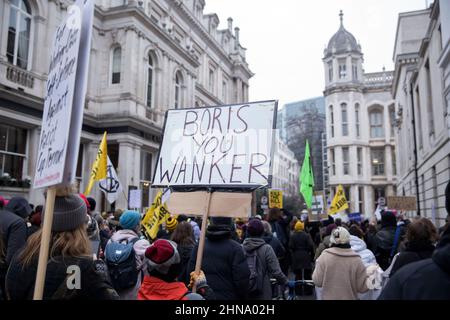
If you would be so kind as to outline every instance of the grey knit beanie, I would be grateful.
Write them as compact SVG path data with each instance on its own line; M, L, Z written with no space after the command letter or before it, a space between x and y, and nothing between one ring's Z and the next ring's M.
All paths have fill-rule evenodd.
M60 232L69 231L76 229L83 224L87 222L87 209L86 205L84 201L80 196L73 194L66 196L56 197L55 200L52 228L52 231L56 232ZM45 220L45 207L43 210L43 224Z

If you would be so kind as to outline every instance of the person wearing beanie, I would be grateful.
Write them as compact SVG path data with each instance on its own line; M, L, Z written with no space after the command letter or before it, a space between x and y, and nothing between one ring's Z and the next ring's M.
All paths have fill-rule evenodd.
M51 229L51 244L49 250L50 255L48 261L43 296L43 300L69 300L73 299L98 300L107 300L118 299L118 295L112 287L105 272L104 263L100 260L94 260L91 251L91 246L86 231L87 206L79 195L70 193L68 188L57 189L54 207ZM6 280L6 296L12 300L27 300L33 297L34 287L42 234L42 230L38 230L30 236L24 248L11 261ZM80 273L80 283L72 287L67 285L67 268L71 265L78 266ZM42 216L43 223L45 223L45 207Z
M259 291L249 292L248 298L252 300L268 300L272 299L272 286L270 280L272 278L276 279L279 285L286 285L288 280L281 270L277 257L272 247L266 243L264 239L262 238L264 234L264 226L261 220L257 218L253 218L248 222L247 229L247 233L248 237L243 242L243 246L248 264L250 268L254 267L254 270L250 269L251 272L259 273L256 280L261 282ZM256 266L253 266L253 262L256 257L257 261Z
M191 300L191 296L196 301L195 295L191 294L185 283L177 280L182 267L181 260L176 243L172 241L163 239L158 239L150 246L145 250L145 261L148 273L144 278L137 295L137 300ZM191 282L196 285L197 293L208 300L214 298L214 294L207 284L206 279L202 271L199 276L191 277Z
M316 287L320 288L322 300L358 300L358 293L364 293L368 291L366 282L367 278L366 269L359 255L352 250L350 244L350 234L344 227L338 227L332 231L330 240L332 244L330 248L324 250L316 262L315 268L313 273L312 278Z
M397 228L397 219L392 211L383 211L381 214L381 229L377 232L373 238L370 246L372 251L375 255L377 262L384 271L389 267L392 258L397 252L399 243L397 241L396 246L394 249L395 240L395 236Z
M136 270L139 276L137 278L135 285L118 291L121 300L135 300L137 296L137 293L141 285L141 281L146 269L146 264L144 263L145 255L145 251L150 245L149 241L143 238L140 231L141 216L139 212L131 210L126 210L120 215L119 222L121 229L115 232L108 241L105 247L105 257L108 264L108 246L112 247L112 243L133 243L133 249L136 261Z
M27 200L21 197L13 197L4 208L0 212L0 236L1 234L4 245L4 262L0 266L0 285L1 291L5 292L4 283L8 267L14 255L25 245L27 238L27 225L26 220L32 211L31 207L29 205Z
M310 234L305 231L305 224L301 221L297 221L294 228L294 231L290 238L289 244L292 260L291 267L295 275L295 280L311 280L312 270L312 263L314 256L314 243ZM311 286L305 286L296 288L296 295L312 295L313 293Z
M175 217L169 216L171 217L168 217L165 223L165 231L162 227L162 224L159 231L157 235L157 239L164 239L169 240L177 227L178 223L178 221Z
M338 226L334 223L333 223L326 225L323 237L323 239L317 248L315 253L314 260L317 260L323 251L331 246L330 237L331 239L331 232Z
M211 217L211 222L206 231L206 236L203 255L202 268L208 280L209 285L219 300L241 300L246 298L248 289L250 272L243 249L240 244L232 239L233 222L232 218ZM188 273L194 271L197 257L198 245L192 251L191 258L189 262Z

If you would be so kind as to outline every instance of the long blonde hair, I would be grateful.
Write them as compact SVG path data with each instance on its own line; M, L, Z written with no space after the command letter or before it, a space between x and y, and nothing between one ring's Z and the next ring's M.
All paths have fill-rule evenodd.
M77 257L90 256L91 251L90 242L86 230L86 225L84 224L76 229L70 231L60 232L52 232L51 238L49 260L56 256L71 257ZM41 245L42 229L40 229L30 236L24 249L19 256L19 261L24 267L30 265L32 261L38 258Z

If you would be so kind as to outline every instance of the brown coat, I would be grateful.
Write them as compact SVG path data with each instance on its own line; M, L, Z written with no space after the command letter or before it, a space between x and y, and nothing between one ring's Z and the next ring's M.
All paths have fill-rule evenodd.
M360 256L351 249L345 249L334 247L324 250L316 262L316 266L312 276L315 286L322 288L322 300L358 300L358 293L363 293L369 290L366 285L367 274L366 276L366 269L363 264Z

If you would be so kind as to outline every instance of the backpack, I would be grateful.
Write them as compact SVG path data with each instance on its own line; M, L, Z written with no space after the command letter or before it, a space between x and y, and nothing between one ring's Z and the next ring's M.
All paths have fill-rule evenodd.
M138 236L129 242L114 242L112 241L105 246L105 259L112 284L115 290L119 292L132 287L136 285L140 271L137 268L134 245L139 239Z
M244 252L250 272L249 284L249 288L248 292L249 296L252 296L261 294L263 290L264 274L263 266L258 256L257 252L261 247L257 249L249 252L244 249Z

